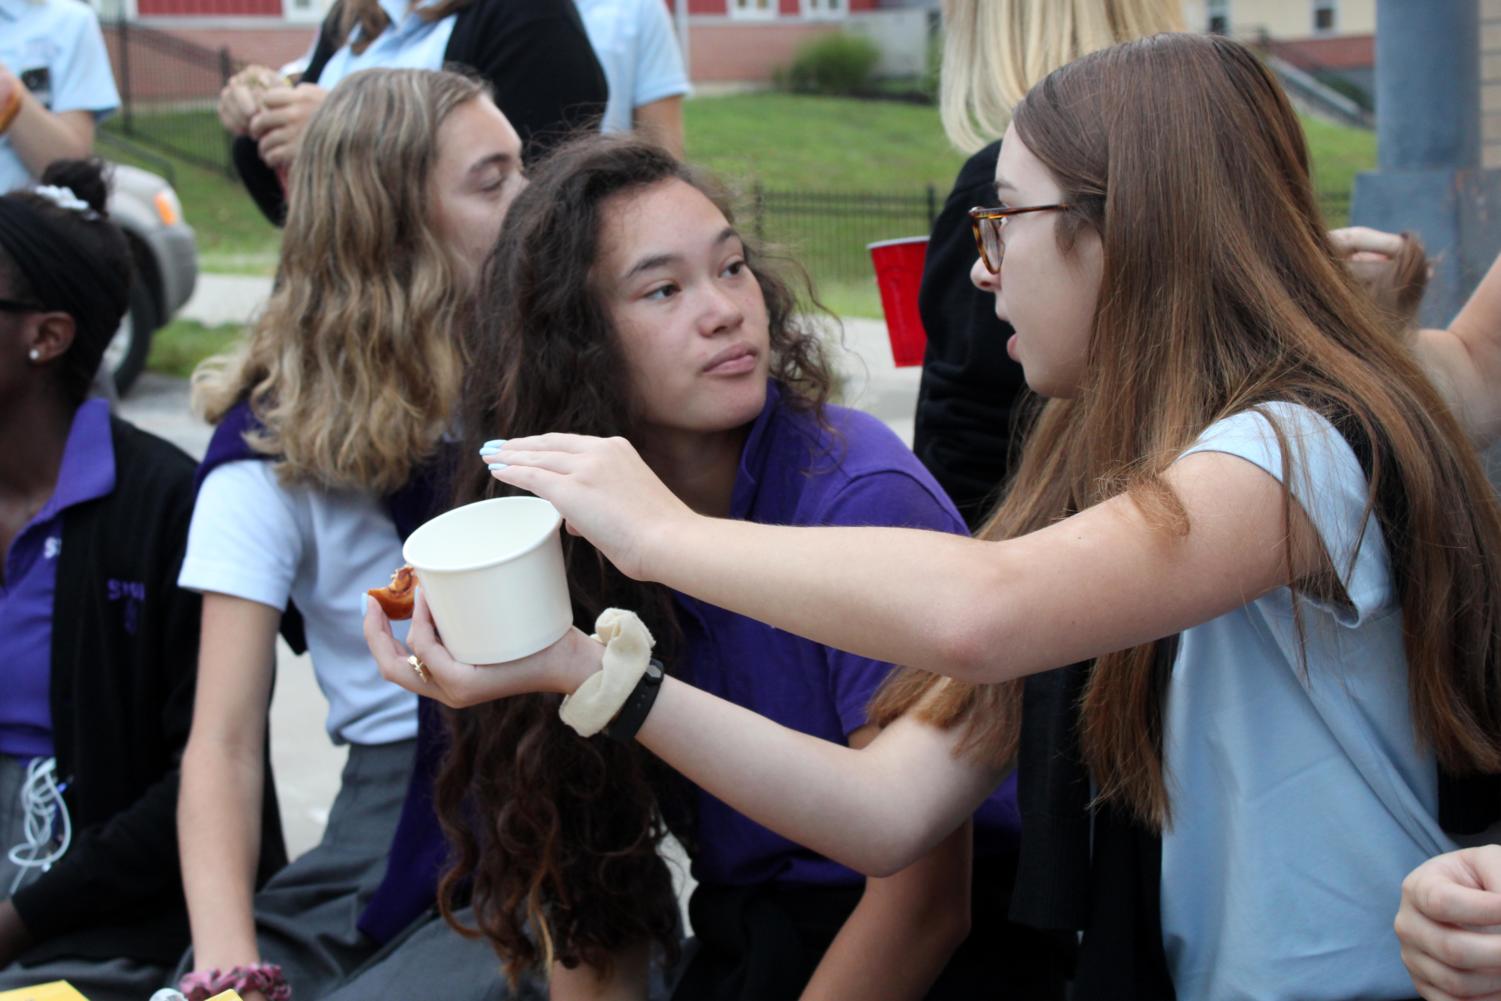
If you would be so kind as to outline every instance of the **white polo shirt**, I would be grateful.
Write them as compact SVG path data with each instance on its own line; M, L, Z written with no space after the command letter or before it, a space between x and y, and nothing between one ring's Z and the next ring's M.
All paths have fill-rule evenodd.
M303 617L307 643L318 685L330 703L325 727L333 742L375 745L413 738L416 732L416 697L382 678L362 636L363 597L367 589L383 585L403 562L400 538L380 499L358 491L330 491L280 484L270 461L242 460L219 466L206 477L195 505L179 586L193 591L226 594L284 610L290 599ZM398 638L404 638L406 623L392 623Z

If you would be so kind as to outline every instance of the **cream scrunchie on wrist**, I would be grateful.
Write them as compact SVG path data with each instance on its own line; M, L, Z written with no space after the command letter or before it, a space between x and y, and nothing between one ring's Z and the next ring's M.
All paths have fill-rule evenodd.
M589 737L603 730L619 713L647 669L655 640L635 612L610 607L598 617L593 638L606 645L601 670L589 676L573 694L564 698L559 709L560 718L582 736Z

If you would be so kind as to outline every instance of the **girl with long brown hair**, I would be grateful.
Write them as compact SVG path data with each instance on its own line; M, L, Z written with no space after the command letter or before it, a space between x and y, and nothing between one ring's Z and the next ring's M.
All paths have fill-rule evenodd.
M980 807L973 836L962 816L941 841L889 878L869 880L758 825L706 793L665 783L660 764L628 740L580 740L557 718L557 698L541 695L480 705L453 714L453 739L437 789L437 802L458 859L444 880L444 906L454 914L461 885L473 879L473 913L454 916L490 940L513 972L552 966L554 991L573 991L573 980L617 982L640 993L646 941L676 946L677 904L659 849L663 816L685 842L697 882L689 907L697 947L674 990L683 998L1061 996L1062 976L1046 936L1006 928L1004 910L980 893L970 917L971 844L984 889L1014 868L1014 801L1009 787ZM778 524L891 524L963 533L963 524L932 479L889 429L865 415L827 403L832 378L819 340L768 257L738 234L722 194L660 149L631 140L595 138L570 146L537 166L490 260L462 423L474 435L542 425L627 436L684 502L719 516ZM640 608L658 639L656 654L669 672L807 735L857 746L874 736L866 708L892 665L823 647L661 587L628 581L583 540L568 539L566 551L577 622L588 626L608 606ZM396 649L376 609L366 621L372 644L389 655ZM461 501L497 488L478 466ZM1014 972L1004 982L988 979L997 962Z
M473 263L494 240L508 205L522 187L520 141L478 80L421 70L374 70L352 76L333 91L309 126L306 145L291 174L291 209L273 296L236 351L204 362L193 375L194 404L217 428L204 465L179 584L204 595L198 684L177 809L180 854L194 948L184 992L197 999L235 986L246 998L279 997L289 984L300 998L320 997L376 949L355 922L380 881L413 763L418 707L381 683L356 630L363 590L399 565L403 522L425 465L435 460L459 397L464 361L459 337L478 271ZM320 843L270 880L255 864L260 817L276 807L266 764L266 729L278 627L306 651L328 702L328 738L349 748L341 784Z
M991 300L967 278L974 252L969 208L989 203L1001 137L1009 123L1012 109L1032 86L1050 72L1086 53L1151 34L1184 29L1183 5L1175 0L943 0L944 41L939 101L944 130L952 146L969 155L932 225L917 303L927 340L913 426L913 451L946 490L972 529L980 527L993 507L1017 455L1031 398L1020 366L1004 350L1011 328L995 314Z
M678 770L768 826L866 872L887 872L926 848L993 787L1021 738L1024 841L1019 879L1046 882L1018 894L1029 921L1083 930L1077 996L1403 997L1411 992L1390 923L1403 875L1465 825L1447 792L1470 776L1501 771L1501 512L1462 427L1337 259L1319 215L1300 124L1275 79L1247 48L1224 38L1165 34L1091 54L1049 75L1019 105L998 159L997 205L973 212L983 254L972 273L1017 331L1007 345L1046 404L1006 498L978 541L895 529L774 527L703 517L665 491L624 441L555 434L510 441L489 456L496 479L544 496L620 569L834 646L912 666L885 694L873 717L897 717L860 752L788 733L671 678L663 682L637 739ZM491 695L538 688L573 692L601 664L597 645L573 636L522 665L478 674L452 665L424 617L412 626L411 643L444 685L454 670Z

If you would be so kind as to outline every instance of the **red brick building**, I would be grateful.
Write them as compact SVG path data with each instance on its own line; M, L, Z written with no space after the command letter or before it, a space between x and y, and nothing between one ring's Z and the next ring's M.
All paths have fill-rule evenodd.
M801 43L863 17L904 8L935 8L937 0L664 0L681 29L686 26L690 76L696 83L769 82L775 69L788 63ZM328 0L104 0L106 21L121 15L209 49L227 48L236 60L278 66L302 56L308 48ZM686 9L680 13L677 4L686 2Z
M678 3L687 3L688 41L687 51L690 77L695 83L770 81L774 68L788 64L799 46L813 37L836 30L851 16L873 11L882 6L875 0L665 0L676 18Z

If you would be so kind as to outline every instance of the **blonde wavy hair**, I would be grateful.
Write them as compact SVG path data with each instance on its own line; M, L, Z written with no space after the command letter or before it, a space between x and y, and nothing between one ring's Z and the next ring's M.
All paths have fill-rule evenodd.
M1185 30L1181 0L943 0L945 35L940 87L940 114L948 138L958 149L971 153L1001 137L1010 122L1012 110L1032 86L1054 70L1090 52L1151 34Z
M459 325L468 308L471 284L432 225L430 181L442 125L455 109L488 93L481 82L450 72L382 69L354 73L335 88L311 118L290 174L287 222L274 292L238 350L200 363L192 378L193 408L213 424L246 397L264 430L245 436L252 450L274 457L282 482L390 493L406 482L414 466L433 451L459 397L463 367Z

